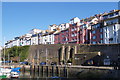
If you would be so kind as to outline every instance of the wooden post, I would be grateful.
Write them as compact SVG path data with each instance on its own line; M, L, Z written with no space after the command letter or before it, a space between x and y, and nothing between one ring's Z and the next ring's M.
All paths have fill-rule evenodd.
M39 75L39 64L37 69L38 73Z
M30 65L30 76L32 73L32 69L33 71L32 66L32 65Z
M48 66L47 65L46 68L46 74L48 78L49 70Z
M34 64L34 69L33 67L34 70L34 74L36 70L35 71L36 66Z
M60 73L58 71L58 66L56 66L56 74Z
M52 76L54 76L54 66L52 66Z
M44 73L44 69L42 65L41 67L41 73L43 74Z
M64 73L64 77L66 77L66 67L64 67L63 70Z

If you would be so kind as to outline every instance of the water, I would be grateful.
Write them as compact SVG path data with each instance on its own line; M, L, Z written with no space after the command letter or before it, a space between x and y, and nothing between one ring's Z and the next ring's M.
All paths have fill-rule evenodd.
M49 78L57 76L58 77L64 78L68 78L69 77L64 75L66 74L61 74L63 73L59 74L53 73L49 73L43 72L45 73L40 72L42 73L38 72L32 72L32 73L29 71L24 71L26 72L21 72L20 74L20 78Z

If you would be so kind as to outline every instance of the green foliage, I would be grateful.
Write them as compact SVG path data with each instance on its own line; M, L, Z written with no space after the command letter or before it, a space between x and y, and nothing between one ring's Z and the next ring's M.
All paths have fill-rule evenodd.
M9 53L10 58L11 57L20 57L20 61L24 61L24 58L25 60L28 56L29 52L29 46L14 46L14 47L6 49L5 52L6 60Z

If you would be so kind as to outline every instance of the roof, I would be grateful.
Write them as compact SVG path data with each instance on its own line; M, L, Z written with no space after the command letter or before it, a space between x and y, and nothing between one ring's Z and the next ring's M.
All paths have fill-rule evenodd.
M70 21L76 18L80 19L77 17L73 17L75 18L70 19Z
M119 12L120 10L111 10L111 11L107 13L108 12L103 13L103 17L104 16L117 12Z
M58 30L53 34L58 34L62 31Z

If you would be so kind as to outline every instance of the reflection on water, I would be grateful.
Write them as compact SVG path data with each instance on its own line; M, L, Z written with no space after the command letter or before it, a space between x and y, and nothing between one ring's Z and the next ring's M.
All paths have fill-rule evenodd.
M38 72L33 72L28 71L24 72L21 72L20 74L20 78L48 78L56 76L64 78L65 78L69 77L64 74L49 73L47 73L43 72L45 73L40 72L42 73Z

